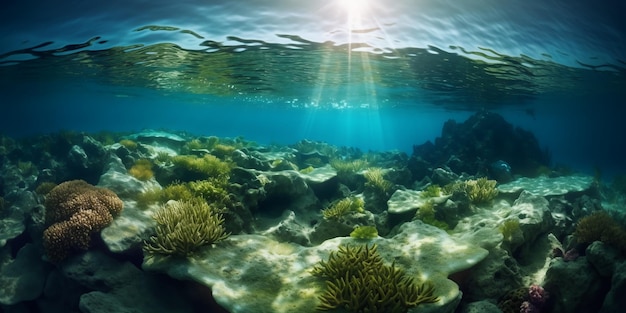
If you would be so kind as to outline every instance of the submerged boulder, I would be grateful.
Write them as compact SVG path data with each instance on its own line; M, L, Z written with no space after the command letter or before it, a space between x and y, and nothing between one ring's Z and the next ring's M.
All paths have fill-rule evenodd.
M541 149L535 136L530 132L514 126L506 121L501 115L491 112L483 111L474 114L461 124L449 119L443 126L441 136L435 139L434 144L429 142L418 146L414 146L413 157L425 160L435 167L446 166L456 173L464 172L474 174L481 171L487 172L490 164L499 161L506 162L511 168L511 174L533 174L539 166L548 166L549 158L546 152Z

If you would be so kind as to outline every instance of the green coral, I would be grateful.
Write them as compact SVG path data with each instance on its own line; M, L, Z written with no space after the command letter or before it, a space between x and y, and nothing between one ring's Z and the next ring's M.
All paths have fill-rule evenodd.
M385 264L377 251L377 247L374 243L371 247L367 245L354 248L347 246L339 246L337 253L331 252L327 261L322 261L313 268L312 273L327 279L325 292L319 297L320 303L316 309L321 310L332 310L338 308L342 308L349 312L407 312L409 308L414 307L422 303L434 303L440 299L434 295L434 286L429 282L417 284L400 269L393 264L390 266Z
M487 203L492 200L498 195L498 191L495 187L497 183L495 180L489 180L484 177L473 180L468 180L463 183L463 188L465 192L471 203L476 204L480 204Z
M322 210L322 214L325 219L339 219L348 214L352 212L364 212L364 202L361 198L355 197L347 197L336 202L328 208Z
M224 239L230 235L223 226L224 220L221 214L215 209L202 200L196 199L188 201L179 201L165 206L154 214L153 217L156 223L156 235L151 237L145 242L144 251L151 254L158 254L184 256L189 256L203 246L212 244Z
M378 232L375 226L358 226L350 233L350 237L357 239L373 239L378 237Z
M375 167L373 168L369 168L364 174L366 181L366 186L385 194L389 192L393 188L393 184L388 180L384 179L384 169Z
M595 241L601 241L618 249L625 253L626 249L626 230L619 225L606 211L597 211L579 220L574 234L579 243L591 243Z

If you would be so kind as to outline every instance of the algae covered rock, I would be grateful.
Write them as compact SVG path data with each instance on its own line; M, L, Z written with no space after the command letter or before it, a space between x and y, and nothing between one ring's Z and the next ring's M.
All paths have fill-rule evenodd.
M216 302L231 313L256 312L316 312L315 308L320 304L319 297L323 292L324 280L313 275L312 268L321 261L327 259L332 251L336 251L340 245L350 245L358 243L355 239L348 237L330 239L315 247L305 247L289 243L280 243L267 237L258 235L232 235L214 246L202 248L198 253L188 258L178 258L155 256L144 259L143 269L164 272L176 279L196 281L211 288ZM457 284L447 278L450 274L467 269L478 263L487 255L487 251L472 244L450 237L446 232L418 221L414 221L401 226L393 238L373 238L370 243L375 244L382 260L404 271L408 276L420 281L432 281L438 303L420 305L420 310L436 312L453 312L460 299L460 292Z

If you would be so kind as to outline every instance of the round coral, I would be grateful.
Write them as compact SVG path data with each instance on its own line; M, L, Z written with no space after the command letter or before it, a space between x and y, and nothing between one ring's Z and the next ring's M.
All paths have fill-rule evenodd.
M85 250L89 247L92 234L98 232L111 223L114 217L120 214L123 207L123 203L116 194L107 189L95 187L81 180L74 180L63 183L52 189L46 198L45 204L46 208L45 221L49 227L43 232L43 242L46 254L51 261L56 262L65 259L72 250Z

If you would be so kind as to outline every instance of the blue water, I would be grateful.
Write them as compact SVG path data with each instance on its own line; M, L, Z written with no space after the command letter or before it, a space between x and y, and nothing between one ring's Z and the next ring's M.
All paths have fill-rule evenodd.
M221 1L63 1L9 1L0 12L0 97L2 117L0 132L12 136L25 136L67 129L82 131L136 131L147 128L181 130L201 135L240 136L262 143L293 143L305 138L369 150L398 150L411 152L412 146L437 137L446 119L464 120L475 111L485 109L500 113L510 122L534 132L541 145L551 149L553 160L590 173L597 165L607 175L626 173L626 128L623 118L626 108L626 26L622 20L626 13L625 1L521 1L475 0L357 1L362 7L348 10L339 0L325 1L273 0Z

